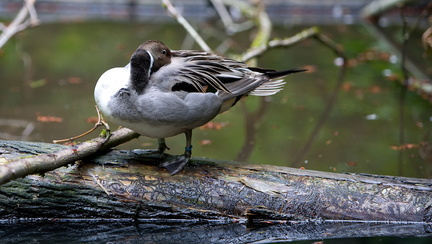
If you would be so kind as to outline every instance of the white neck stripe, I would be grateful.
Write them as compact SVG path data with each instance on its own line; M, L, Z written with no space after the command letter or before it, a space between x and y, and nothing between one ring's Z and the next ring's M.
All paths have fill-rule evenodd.
M149 79L151 74L151 70L152 68L154 63L154 59L152 55L149 51L146 50L147 54L148 53L150 57L150 63L148 71L148 77Z

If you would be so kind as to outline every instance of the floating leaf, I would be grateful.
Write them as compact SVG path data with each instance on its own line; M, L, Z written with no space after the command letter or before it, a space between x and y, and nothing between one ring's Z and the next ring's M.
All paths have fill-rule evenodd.
M98 121L98 117L94 116L86 118L86 122L92 124L96 124Z
M228 122L208 122L208 123L200 127L200 130L219 130L226 126L230 125L229 124Z
M378 94L382 92L382 88L380 86L374 85L370 87L369 90L370 92L374 94Z
M63 118L59 117L51 116L38 115L40 116L37 116L37 121L45 123L48 122L56 122L58 123L63 122Z
M342 90L346 92L350 91L352 88L352 84L348 82L344 82L342 85Z
M199 141L199 145L205 146L206 145L211 145L212 143L212 141L208 139L203 140Z
M76 84L81 84L82 82L81 78L77 77L69 77L67 81L69 84L78 85Z
M347 164L347 165L352 167L357 166L357 162L353 161L349 161L345 163Z
M415 148L417 148L420 146L417 144L405 144L398 146L394 146L394 145L390 147L391 149L396 150L403 150Z

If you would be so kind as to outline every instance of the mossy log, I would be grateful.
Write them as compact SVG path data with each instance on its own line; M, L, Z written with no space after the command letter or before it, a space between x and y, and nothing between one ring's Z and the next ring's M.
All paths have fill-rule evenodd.
M339 221L352 222L364 226L364 223L407 223L421 226L421 235L430 235L431 231L429 224L432 219L432 180L370 175L340 174L266 165L252 165L198 158L193 158L186 168L173 177L164 169L157 166L161 160L159 155L143 150L112 150L102 155L84 159L66 167L62 167L41 175L33 175L4 184L0 188L0 214L2 222L56 221L118 221L165 224L170 223L230 224L241 223L245 226L254 226L266 223L294 223ZM42 143L7 141L0 141L0 160L18 157L30 157L35 154L48 153L66 148L66 146ZM318 231L323 235L324 231L321 226Z

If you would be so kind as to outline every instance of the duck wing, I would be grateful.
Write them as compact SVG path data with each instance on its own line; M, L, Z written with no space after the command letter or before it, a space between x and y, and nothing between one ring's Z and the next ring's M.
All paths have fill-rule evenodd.
M295 69L282 71L252 67L248 67L245 63L223 57L212 53L201 51L178 50L178 51L172 50L172 60L179 63L179 71L176 77L177 84L173 86L173 90L186 90L189 92L217 92L224 100L228 100L237 97L249 94L257 96L267 96L272 95L283 89L285 82L281 79L277 79L292 73L304 71Z
M173 60L177 59L182 63L177 80L181 83L189 83L199 92L214 92L221 91L235 96L247 94L262 84L267 78L260 73L248 69L245 63L222 57L209 52L195 51L172 51Z

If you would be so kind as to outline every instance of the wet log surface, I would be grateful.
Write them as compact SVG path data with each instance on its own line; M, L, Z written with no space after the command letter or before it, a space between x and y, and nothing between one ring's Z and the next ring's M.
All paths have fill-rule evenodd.
M0 235L5 238L17 228L23 229L36 224L40 230L48 235L55 229L76 234L77 238L84 241L95 237L89 229L97 230L101 239L117 237L130 238L137 241L149 238L163 238L174 240L185 233L217 239L224 235L240 242L282 238L295 240L378 235L417 236L430 235L432 215L432 180L371 175L340 174L266 165L250 165L231 162L194 158L185 170L174 176L169 175L164 169L158 167L160 156L144 150L113 150L108 153L48 172L43 175L32 175L0 186L0 206L1 226ZM66 146L41 143L6 141L0 141L0 160L30 156L60 150ZM76 228L77 223L87 223L86 231L67 231Z

